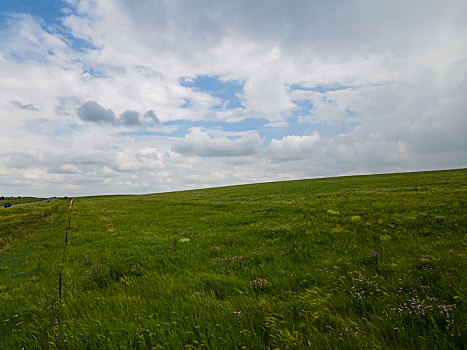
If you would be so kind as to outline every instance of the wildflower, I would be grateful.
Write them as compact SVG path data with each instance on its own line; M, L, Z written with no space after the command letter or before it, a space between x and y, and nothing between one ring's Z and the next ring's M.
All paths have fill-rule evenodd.
M265 289L272 286L270 282L269 283L266 279L260 278L256 278L258 279L252 280L249 282L254 288L259 289Z

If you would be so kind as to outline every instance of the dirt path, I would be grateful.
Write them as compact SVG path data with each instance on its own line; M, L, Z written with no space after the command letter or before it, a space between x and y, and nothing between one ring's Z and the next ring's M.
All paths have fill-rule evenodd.
M45 200L39 201L26 203L22 203L14 204L10 207L22 206L34 204L44 203L48 202L53 201L56 199L54 198L50 198ZM0 206L0 209L8 209L1 206Z

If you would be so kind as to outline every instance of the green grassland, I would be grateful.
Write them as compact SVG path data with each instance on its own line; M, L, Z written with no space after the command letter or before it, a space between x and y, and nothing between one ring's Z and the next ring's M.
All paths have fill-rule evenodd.
M4 200L0 200L0 206L3 207L4 203L20 204L22 204L34 202L43 200L46 198L28 197L20 197L22 198L14 197L3 197L5 198Z
M270 183L148 195L84 197L75 199L63 276L62 300L58 301L58 283L70 202L63 200L0 211L0 349L183 349L458 349L466 344L466 279L467 169L461 170L333 178Z

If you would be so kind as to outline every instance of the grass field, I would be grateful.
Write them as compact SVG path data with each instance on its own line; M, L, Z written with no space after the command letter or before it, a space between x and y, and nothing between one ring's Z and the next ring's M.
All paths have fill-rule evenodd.
M333 178L260 184L137 196L108 196L75 198L63 277L62 300L58 301L58 281L68 217L68 201L63 200L0 211L0 348L5 349L167 349L332 349L462 349L466 343L466 281L467 169L447 171Z

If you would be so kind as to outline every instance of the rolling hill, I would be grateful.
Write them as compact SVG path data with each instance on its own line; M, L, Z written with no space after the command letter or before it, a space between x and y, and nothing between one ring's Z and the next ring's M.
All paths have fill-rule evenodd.
M432 348L455 349L466 345L466 283L467 169L443 171L331 178L258 184L135 196L102 196L75 198L66 247L65 236L69 220L69 201L62 199L47 203L0 210L0 349L68 348L73 349L261 349L340 348L369 349ZM62 297L58 298L59 274L62 268Z

